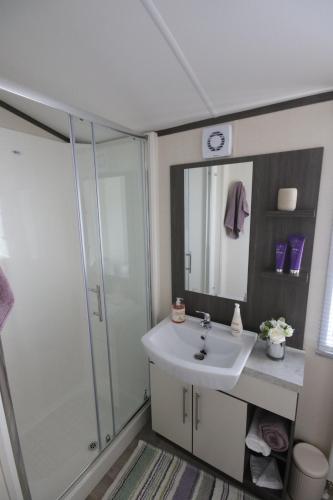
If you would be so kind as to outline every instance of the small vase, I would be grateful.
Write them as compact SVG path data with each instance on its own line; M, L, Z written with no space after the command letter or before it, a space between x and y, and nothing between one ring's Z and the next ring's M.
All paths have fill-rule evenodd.
M280 343L274 343L268 338L266 342L266 353L269 358L275 360L280 360L284 359L285 355L285 341Z

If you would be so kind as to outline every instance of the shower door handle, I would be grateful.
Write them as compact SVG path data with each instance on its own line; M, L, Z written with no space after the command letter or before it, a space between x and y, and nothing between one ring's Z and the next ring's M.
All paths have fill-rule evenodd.
M96 285L96 288L89 288L89 292L90 291L97 294L97 300L98 312L94 311L93 314L99 317L99 321L103 323L102 301L101 303L101 290L99 285Z
M191 252L187 252L186 254L185 252L185 260L188 259L186 264L185 265L185 270L191 273L192 265L192 257Z

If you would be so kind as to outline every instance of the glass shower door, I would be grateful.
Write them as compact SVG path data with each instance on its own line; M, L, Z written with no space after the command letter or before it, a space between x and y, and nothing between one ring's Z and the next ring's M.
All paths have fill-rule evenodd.
M148 363L140 338L150 329L149 274L147 262L148 248L147 209L145 175L145 153L146 141L130 137L121 137L110 140L102 140L106 130L102 127L94 126L95 134L95 153L101 229L101 237L105 301L111 362L113 409L116 434L142 405L149 395L149 384Z
M106 433L111 436L108 426L113 425L113 434L117 434L149 397L149 381L148 362L140 340L150 327L149 276L147 261L148 250L147 209L144 156L146 144L144 140L125 136L107 128L72 119L76 140L75 149L81 205L81 215L83 226L85 261L88 286L90 320L94 355L95 384L97 388L101 441L103 446Z
M75 163L78 186L85 272L88 302L90 331L93 363L95 391L97 396L96 405L98 421L99 443L101 449L108 445L114 436L114 425L110 373L110 362L107 329L107 322L105 310L100 233L100 224L98 206L96 174L93 141L93 128L90 122L72 118L72 132L75 137Z

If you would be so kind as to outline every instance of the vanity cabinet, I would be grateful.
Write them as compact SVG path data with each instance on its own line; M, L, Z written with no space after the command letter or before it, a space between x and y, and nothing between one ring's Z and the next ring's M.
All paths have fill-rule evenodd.
M184 383L159 369L154 364L150 364L151 403L152 423L153 430L190 452L192 452L192 386Z
M229 395L213 390L205 389L185 384L157 368L155 364L150 364L152 424L153 430L185 449L204 461L239 481L243 481L244 465L244 445L246 434L247 404Z
M228 395L218 391L194 387L193 392L193 454L204 461L241 482L243 481L245 449L244 444L246 436L247 414L247 405L246 403Z
M298 393L289 388L242 373L236 386L228 393L186 384L163 371L150 362L152 427L154 431L180 446L195 456L243 484L245 488L261 498L269 500L278 500L285 499L291 462L298 397ZM276 459L283 483L283 490L271 490L259 487L252 482L250 468L250 456L255 453L247 448L245 444L246 436L256 407L278 415L285 420L289 437L289 449L285 452L272 452L271 456Z

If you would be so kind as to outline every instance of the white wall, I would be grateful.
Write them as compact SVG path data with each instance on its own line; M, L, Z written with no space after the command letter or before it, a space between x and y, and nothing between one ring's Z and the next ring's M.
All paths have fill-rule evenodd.
M6 128L12 130L50 139L57 141L64 142L60 139L38 127L27 121L17 116L9 111L5 109L0 107L0 127Z
M323 146L325 147L313 256L305 334L306 363L305 368L305 386L300 399L296 433L298 438L306 440L320 446L324 451L328 452L333 435L333 393L332 389L333 373L333 360L315 355L315 349L320 323L330 236L332 224L333 193L333 102L328 102L274 113L233 122L233 134L234 140L233 157ZM159 281L160 319L169 313L171 298L170 220L170 194L169 167L173 164L201 161L201 128L189 131L160 137L158 142L159 146L159 222L160 272Z

